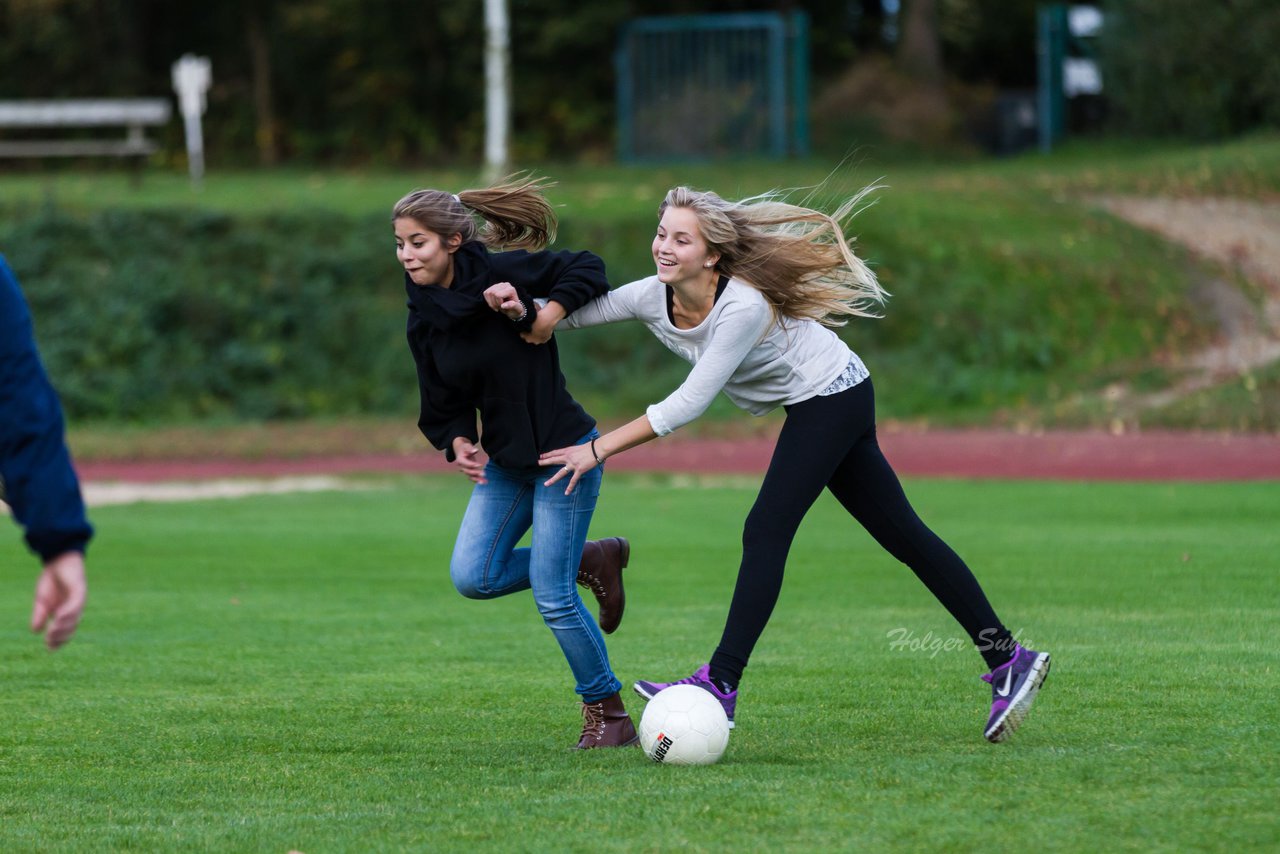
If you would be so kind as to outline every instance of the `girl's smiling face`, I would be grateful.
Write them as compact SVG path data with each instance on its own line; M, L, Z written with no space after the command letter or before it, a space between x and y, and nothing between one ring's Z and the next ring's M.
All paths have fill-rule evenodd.
M713 267L720 257L720 253L710 250L698 227L698 221L695 212L687 208L669 207L663 212L652 246L652 252L660 281L669 285L694 279Z

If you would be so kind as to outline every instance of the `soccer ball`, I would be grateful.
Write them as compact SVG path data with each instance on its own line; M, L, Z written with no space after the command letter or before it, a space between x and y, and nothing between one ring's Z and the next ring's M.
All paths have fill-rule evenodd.
M730 732L728 718L721 704L707 691L694 685L677 684L660 691L646 705L641 718L639 730L640 744L646 755L657 763L676 765L708 765L716 762L725 752Z

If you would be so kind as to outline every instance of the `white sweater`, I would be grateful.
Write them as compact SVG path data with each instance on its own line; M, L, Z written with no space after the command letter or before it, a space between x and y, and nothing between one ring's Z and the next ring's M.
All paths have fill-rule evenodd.
M808 400L826 389L853 360L865 376L860 360L832 330L814 321L786 319L775 325L764 297L749 285L731 278L708 316L695 329L678 329L668 318L666 286L655 275L617 288L581 307L559 323L559 328L579 328L632 319L640 320L664 345L694 366L683 384L664 400L648 407L646 413L655 432L661 437L701 416L721 389L739 407L759 417L777 407Z

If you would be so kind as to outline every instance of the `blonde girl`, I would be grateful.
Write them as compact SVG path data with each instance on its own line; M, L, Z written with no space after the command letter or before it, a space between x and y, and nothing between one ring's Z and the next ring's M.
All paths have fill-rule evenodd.
M665 399L648 407L644 415L586 444L560 448L542 455L542 463L563 466L547 483L566 480L568 491L612 455L668 434L701 415L721 390L741 408L760 416L782 405L787 414L758 496L744 524L742 560L723 635L709 662L678 683L698 684L719 699L733 724L739 681L779 596L788 552L801 521L824 488L892 555L910 567L970 636L988 666L994 701L983 735L992 742L1005 740L1021 722L1049 669L1049 655L1022 648L994 612L969 568L915 513L877 442L873 385L863 361L830 329L853 317L874 317L886 296L871 270L854 252L840 225L864 202L864 190L828 214L773 194L734 202L714 194L677 186L665 195L652 245L655 274L597 298L566 319L554 304L543 308L525 340L539 341L554 328L639 320L665 345L693 365L686 380ZM514 317L509 291L499 286L486 295L491 307ZM672 683L638 681L634 690L647 699Z

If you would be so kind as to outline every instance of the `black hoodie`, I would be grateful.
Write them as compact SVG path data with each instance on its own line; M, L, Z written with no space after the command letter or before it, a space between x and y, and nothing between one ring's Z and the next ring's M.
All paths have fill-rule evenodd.
M428 440L454 462L452 441L460 435L481 446L494 462L509 469L536 466L540 453L575 443L595 427L595 422L569 394L560 367L555 338L543 345L526 344L518 334L531 326L536 310L532 298L554 299L569 313L608 290L604 262L588 252L489 252L481 242L469 241L455 252L452 286L418 285L405 276L408 310L407 339L417 367L421 400L419 427ZM514 323L486 306L482 291L498 282L511 282L528 311L522 323ZM483 426L483 437L477 431L476 412Z

